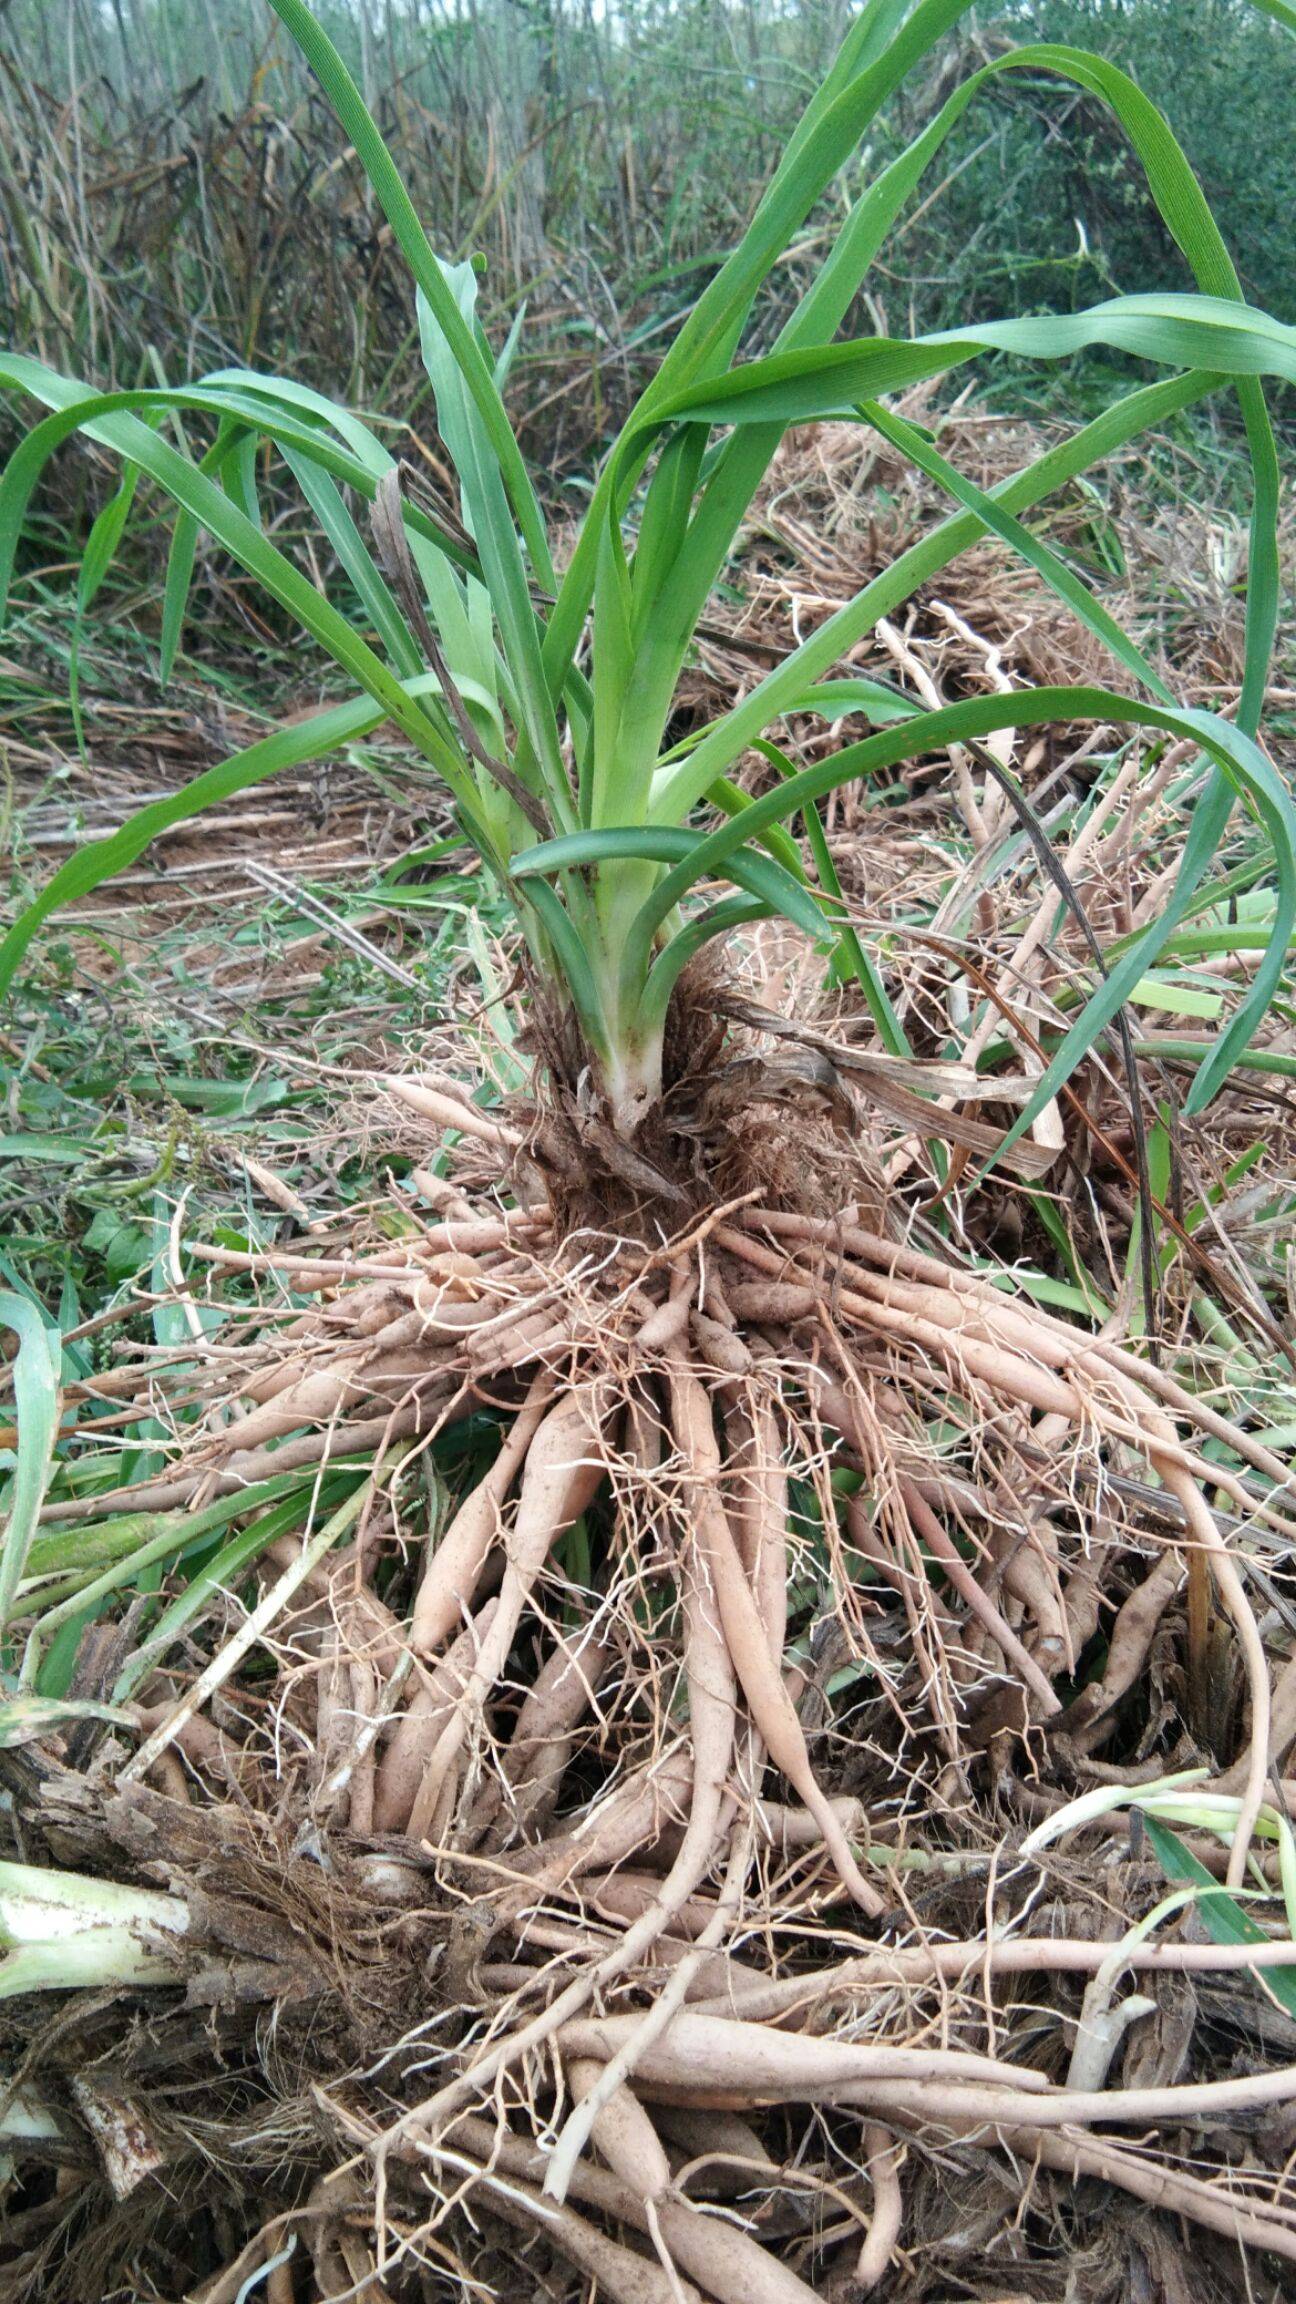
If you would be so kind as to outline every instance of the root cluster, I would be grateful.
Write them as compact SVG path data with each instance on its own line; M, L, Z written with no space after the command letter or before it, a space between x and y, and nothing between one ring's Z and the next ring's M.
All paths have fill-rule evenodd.
M213 1408L164 1480L94 1500L93 1513L189 1508L288 1468L358 1466L339 1532L277 1538L199 1679L163 1652L138 1688L135 1748L104 1740L77 1819L66 1767L28 1760L13 1778L17 1811L57 1860L92 1861L193 1885L196 1842L244 1849L243 1919L211 1888L201 1953L129 2037L93 2016L106 2084L150 2122L145 2083L169 2037L188 2086L203 2037L218 2045L229 2105L221 2143L159 2092L150 2132L162 2163L206 2155L203 2304L228 2304L291 2243L324 2297L585 2292L631 2303L795 2304L816 2295L947 2294L976 2231L1000 2272L1054 2231L1069 2186L1098 2179L1132 2204L1086 2294L1120 2294L1154 2205L1199 2227L1210 2279L1246 2248L1296 2262L1296 2203L1287 2180L1296 2037L1257 1981L1293 1949L1214 1946L1191 1923L1112 1949L1166 1885L1114 1814L1038 1862L1018 1854L1024 1833L1095 1782L1124 1780L1205 1754L1240 1800L1233 1840L1192 1845L1234 1887L1264 1875L1254 1828L1296 1726L1288 1672L1275 1700L1247 1583L1254 1546L1296 1535L1296 1481L1281 1460L1152 1366L880 1227L874 1208L809 1215L751 1189L646 1241L459 1198L447 1219L362 1253L315 1246L251 1256L198 1247L217 1285L259 1270L285 1293L284 1316L241 1348L239 1413L229 1415L229 1347L187 1363L186 1398ZM13 2255L13 2295L72 2293L74 2202L101 2180L84 2123L70 2128L58 2200ZM164 2249L151 2177L91 2228L118 2268L146 2257L159 2296ZM1189 1747L1200 1624L1232 1695L1217 1745ZM1206 2017L1236 2038L1230 2077L1194 2080L1189 2044ZM273 2205L250 2224L231 2208L231 2161ZM1192 2005L1176 2057L1166 2009ZM1147 1716L1149 1658L1164 1710Z

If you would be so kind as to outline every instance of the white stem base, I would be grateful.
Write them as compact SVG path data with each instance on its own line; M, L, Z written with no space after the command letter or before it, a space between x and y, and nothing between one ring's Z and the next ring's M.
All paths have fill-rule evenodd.
M603 1082L609 1119L617 1135L627 1141L631 1140L646 1117L660 1100L662 1092L662 1054L659 1042L646 1051L615 1054L605 1066Z

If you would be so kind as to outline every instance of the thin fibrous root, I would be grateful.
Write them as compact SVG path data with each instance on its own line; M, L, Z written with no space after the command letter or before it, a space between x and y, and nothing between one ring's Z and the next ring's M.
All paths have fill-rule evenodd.
M238 1448L214 1462L204 1457L194 1458L178 1473L42 1506L41 1524L98 1520L131 1512L159 1513L191 1506L197 1498L236 1494L261 1481L335 1460L368 1454L404 1437L429 1435L469 1416L477 1404L475 1396L451 1379L432 1376L421 1382L405 1405L383 1415L335 1425L244 1453ZM229 1437L236 1438L242 1427L232 1424Z
M1270 1692L1267 1666L1255 1619L1234 1563L1201 1494L1199 1479L1229 1485L1226 1469L1198 1462L1179 1440L1165 1412L1142 1389L1144 1370L1129 1354L1096 1358L1070 1332L979 1288L973 1291L896 1278L894 1269L883 1278L857 1273L867 1292L833 1287L842 1308L884 1332L930 1345L955 1373L968 1368L1003 1395L1027 1405L1098 1426L1138 1447L1179 1504L1191 1540L1208 1558L1220 1596L1238 1634L1251 1699L1250 1754L1242 1812L1229 1857L1228 1885L1240 1884L1255 1820L1263 1801L1269 1739ZM721 1243L768 1274L781 1299L818 1290L813 1282L788 1281L789 1255L766 1251L727 1225L716 1234ZM1053 1371L1064 1367L1078 1375L1091 1369L1105 1379L1107 1397L1081 1395L1072 1375L1064 1378ZM1017 1665L1032 1682L1042 1675L1023 1649ZM891 1243L875 1243L893 1262L901 1254ZM1050 1688L1049 1707L1060 1709Z
M763 1209L737 1220L785 1239L813 1240L821 1251L838 1260L846 1250L878 1266L887 1283L898 1280L924 1284L933 1297L961 1298L1007 1335L1011 1333L1053 1367L1098 1376L1110 1370L1129 1379L1186 1422L1224 1444L1266 1477L1276 1487L1296 1498L1296 1470L1255 1436L1179 1384L1168 1372L1105 1337L1091 1336L1035 1305L1025 1307L979 1276L858 1226ZM785 1257L760 1262L763 1270L787 1270ZM727 1227L724 1243L732 1247L737 1236ZM1243 1497L1243 1508L1255 1508L1255 1499Z
M1030 1688L1043 1717L1053 1717L1063 1708L1047 1676L986 1594L914 1483L902 1475L899 1482L900 1493L916 1534L938 1561L949 1581Z
M216 1244L185 1239L185 1256L233 1271L284 1275L300 1294L356 1281L387 1280L409 1283L420 1279L429 1259L441 1253L477 1255L524 1235L532 1242L550 1230L550 1218L542 1211L521 1208L487 1218L474 1216L469 1222L451 1221L423 1229L410 1260L402 1261L394 1244L382 1255L370 1257L326 1257L279 1246L258 1251L241 1251Z
M1167 2166L1113 2137L1097 2138L1067 2129L1054 2133L1000 2126L997 2132L1006 2149L1059 2171L1073 2180L1085 2176L1119 2187L1167 2214L1175 2215L1222 2234L1240 2249L1271 2253L1296 2263L1296 2221L1288 2220L1292 2213L1267 2213L1264 2204L1252 2202L1242 2190L1230 2188L1227 2177L1207 2180Z

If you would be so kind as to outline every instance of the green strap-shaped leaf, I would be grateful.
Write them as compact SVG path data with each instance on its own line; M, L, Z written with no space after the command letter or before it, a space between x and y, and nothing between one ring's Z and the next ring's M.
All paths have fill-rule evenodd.
M651 413L676 390L726 367L757 292L833 178L851 155L888 98L966 11L972 0L922 0L905 15L884 0L858 15L826 80L811 99L744 236L701 295L621 434L622 443L646 425L645 452L651 435ZM560 693L580 641L599 565L599 525L620 516L639 469L633 456L623 459L619 447L605 464L545 635L545 662L552 694Z
M682 760L663 766L654 782L653 820L673 822L683 819L752 741L782 715L799 708L797 701L855 647L862 637L986 533L980 517L964 511L951 516L900 555L830 617L713 726ZM1141 434L1220 387L1218 378L1179 376L1142 388L1126 397L989 492L994 503L1020 515Z
M296 448L284 448L285 459L357 595L397 673L405 680L414 678L426 668L422 652L333 480L315 461Z
M556 839L521 853L513 862L512 878L525 882L564 871L620 860L664 862L687 866L688 859L704 845L705 835L685 828L625 827L582 832ZM741 843L742 811L733 821L740 838L726 859L724 876L821 942L832 932L810 889L770 855L746 849Z
M774 347L780 353L830 342L895 218L971 102L1003 72L1044 69L1085 88L1105 103L1133 141L1159 212L1193 270L1198 287L1209 294L1243 300L1237 274L1190 166L1165 120L1133 81L1116 66L1073 49L1041 44L1009 52L972 74L950 97L935 119L859 199ZM656 576L661 608L654 622L651 675L655 707L663 721L694 624L720 572L735 532L782 433L778 423L742 427L720 449L700 507L671 569ZM1257 726L1278 608L1278 468L1272 433L1260 386L1244 379L1238 387L1251 449L1255 495L1247 595L1248 645L1239 718L1250 732Z
M1272 1940L1238 1901L1224 1890L1181 1838L1158 1818L1140 1810L1141 1825L1168 1881L1199 1888L1193 1909L1214 1941L1221 1944L1264 1944ZM1255 1982L1274 1996L1289 2015L1296 2016L1296 1976L1287 1970L1267 1968L1250 1972Z
M1051 363L1090 349L1109 349L1166 366L1215 375L1269 377L1296 382L1296 330L1263 312L1212 295L1164 294L1116 297L1076 312L979 322L970 329L939 331L908 341L880 337L773 355L744 364L720 379L708 379L657 404L623 440L617 455L629 463L654 434L680 421L722 424L796 424L814 419L850 417L860 403L955 370L988 350Z
M1259 747L1237 727L1206 711L1147 703L1092 686L1032 690L1013 695L971 698L874 736L806 769L784 785L754 800L740 818L706 835L685 860L668 871L631 926L622 960L624 983L645 980L660 925L698 879L723 873L731 854L769 822L782 821L842 783L891 767L901 760L1004 730L1080 720L1155 728L1198 744L1222 773L1198 800L1173 890L1162 912L1092 995L1003 1144L1006 1151L1045 1105L1156 959L1210 865L1235 796L1243 797L1259 820L1273 852L1278 883L1272 937L1243 1001L1194 1081L1186 1109L1199 1110L1211 1099L1262 1020L1281 970L1296 918L1296 809L1281 777Z
M521 728L535 766L529 769L527 753L521 745L512 765L524 783L547 803L550 820L568 827L576 820L562 756L554 703L545 680L534 609L494 438L466 384L441 324L441 313L420 293L418 312L424 363L435 394L439 426L460 482L467 519L479 553L492 610L500 627ZM469 265L444 269L445 286L468 323L475 308L476 279Z
M80 692L81 648L85 619L112 563L127 524L138 481L138 472L129 471L92 525L78 571L75 619L69 656L68 677L68 699L78 751L85 757L84 731Z
M1130 673L1164 703L1173 704L1174 696L1149 660L1078 574L1044 541L1036 537L987 493L957 471L911 422L871 401L863 403L860 411L866 422L966 509L974 513L984 527L1031 567Z
M61 1339L32 1300L11 1290L0 1292L0 1325L16 1333L19 1347L13 1366L13 1386L18 1434L16 1466L10 1484L7 1520L0 1542L0 1635L7 1629L52 1468L61 1415Z
M762 918L782 909L761 901L759 897L742 895L725 898L693 915L671 939L655 959L642 996L639 1013L641 1026L648 1035L662 1030L669 1002L684 968L705 944L731 932L735 927Z
M251 394L205 381L195 386L152 388L100 394L34 362L21 361L17 356L5 356L0 378L53 406L54 412L33 428L12 455L0 480L0 620L3 614L27 505L48 458L71 436L104 416L134 414L146 420L156 411L173 410L215 414L228 429L203 459L199 470L211 476L240 445L236 419L285 450L294 446L331 476L371 498L377 481L393 462L382 450L380 464L338 445L322 427L297 421L284 392L283 403L267 392ZM420 509L403 502L403 517L415 536L431 544L448 559L468 568L476 568L475 557Z
M303 0L270 0L316 75L366 174L414 277L454 355L488 435L538 579L549 589L556 582L541 513L497 386L491 361L484 355L471 323L464 315L424 231L395 164L358 88L326 33Z
M180 507L205 527L383 708L444 777L457 801L471 805L474 791L460 758L442 739L428 713L346 620L204 473L129 413L85 418L85 432L157 481ZM95 396L35 361L8 354L0 360L0 380L12 383L49 405L65 408Z

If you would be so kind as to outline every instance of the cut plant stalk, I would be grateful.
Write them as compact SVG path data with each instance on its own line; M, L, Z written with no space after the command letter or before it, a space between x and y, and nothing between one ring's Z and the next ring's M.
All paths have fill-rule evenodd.
M176 1948L190 1930L190 1913L181 1898L82 1876L0 1861L0 1943L6 1950L0 1965L0 1998L41 1991L101 1990L177 1983L182 1974Z

